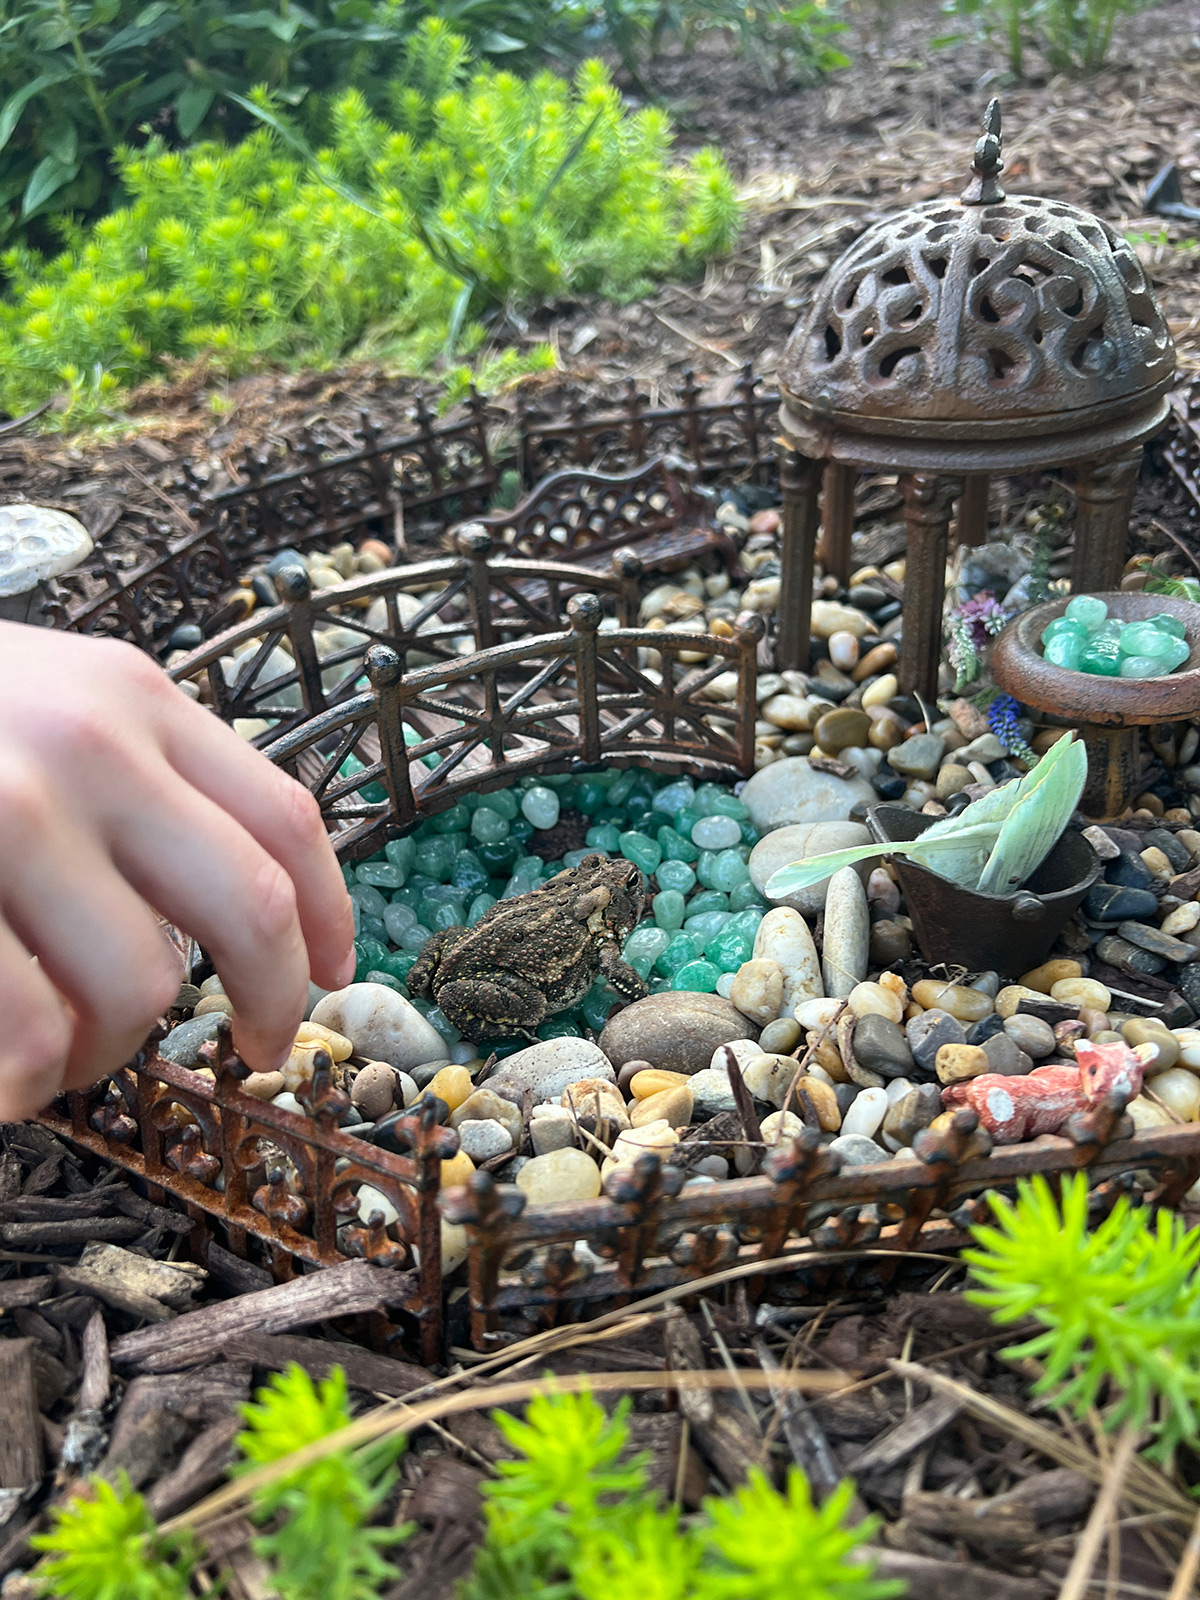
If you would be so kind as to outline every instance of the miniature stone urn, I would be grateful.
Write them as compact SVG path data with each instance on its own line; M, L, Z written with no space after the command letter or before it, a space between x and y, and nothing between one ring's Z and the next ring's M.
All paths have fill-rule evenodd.
M1053 665L1043 654L1039 638L1048 624L1065 611L1070 597L1065 596L1026 611L1001 633L991 651L991 673L998 686L1025 705L1063 726L1078 726L1087 747L1089 777L1080 806L1086 814L1103 821L1120 815L1140 790L1143 776L1141 728L1200 716L1200 607L1190 601L1161 595L1116 590L1100 594L1111 616L1130 623L1166 612L1182 621L1191 653L1176 671L1161 676L1129 679L1094 675Z

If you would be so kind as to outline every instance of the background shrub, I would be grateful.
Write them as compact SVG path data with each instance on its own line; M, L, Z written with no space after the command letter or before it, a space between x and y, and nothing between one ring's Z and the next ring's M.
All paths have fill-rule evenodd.
M541 302L567 290L629 298L663 275L688 272L731 243L738 217L732 182L713 150L672 166L669 119L655 108L629 115L600 62L585 63L572 86L547 71L527 81L491 67L472 70L466 42L432 18L414 33L387 91L388 117L375 116L357 89L336 96L328 113L328 143L315 158L264 95L254 102L270 124L233 147L209 143L173 152L159 140L120 155L120 172L133 201L89 227L64 225L69 248L51 260L24 246L3 256L12 288L0 311L0 405L19 412L66 387L73 421L96 413L118 388L162 370L162 357L209 357L215 370L233 374L265 361L325 364L357 351L412 368L475 347L484 334L478 316L491 307Z

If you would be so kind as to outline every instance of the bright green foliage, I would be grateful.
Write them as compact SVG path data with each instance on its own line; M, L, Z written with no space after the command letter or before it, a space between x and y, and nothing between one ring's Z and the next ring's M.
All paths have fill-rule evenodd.
M487 1486L487 1536L462 1600L511 1600L514 1595L537 1595L540 1600L796 1600L881 1600L901 1592L903 1585L875 1581L870 1568L849 1558L875 1527L870 1520L848 1529L842 1525L853 1492L847 1483L820 1508L813 1507L805 1478L793 1469L783 1496L757 1470L729 1501L709 1501L695 1526L682 1527L676 1508L662 1508L647 1487L644 1457L616 1465L628 1441L628 1401L623 1401L610 1419L589 1395L533 1399L522 1423L500 1412L495 1419L523 1459L498 1465L499 1480Z
M69 249L52 261L22 249L4 257L12 292L0 309L0 404L16 413L67 387L78 421L110 404L114 389L161 371L161 358L207 355L215 369L233 374L265 361L327 364L355 350L413 368L479 344L478 315L491 307L543 301L565 291L635 297L654 279L695 270L735 236L738 210L730 177L716 152L702 150L685 165L669 165L669 120L654 108L628 116L601 63L585 63L572 86L547 72L527 81L490 68L471 73L465 43L435 20L412 36L402 71L389 88L390 122L374 116L358 91L343 93L331 107L329 141L314 165L268 101L258 97L258 113L271 124L232 148L209 144L178 153L153 143L120 159L132 203L85 230L69 229Z
M394 1459L404 1444L395 1438L355 1452L336 1452L270 1486L255 1497L256 1520L271 1520L273 1529L255 1542L256 1551L272 1565L272 1584L283 1600L372 1600L399 1575L379 1551L406 1538L408 1530L367 1525L394 1484ZM247 1467L273 1462L348 1425L350 1419L344 1372L338 1367L318 1386L301 1367L293 1366L270 1382L244 1411L248 1426L238 1439Z
M1168 577L1160 575L1151 575L1145 586L1145 592L1168 595L1189 600L1195 603L1200 603L1200 580L1193 578Z
M164 1539L158 1532L141 1495L134 1492L124 1474L117 1489L101 1478L92 1479L93 1499L77 1498L52 1512L51 1530L30 1540L33 1547L50 1553L34 1575L43 1593L64 1600L185 1600L190 1595L189 1578L194 1555L186 1541Z
M1019 1184L1017 1205L991 1195L997 1225L973 1230L981 1248L966 1254L974 1277L982 1287L968 1293L1003 1325L1034 1316L1047 1330L1005 1354L1016 1358L1035 1357L1046 1366L1035 1390L1082 1414L1105 1399L1116 1401L1104 1415L1110 1428L1129 1421L1153 1434L1152 1457L1167 1460L1178 1445L1200 1440L1200 1274L1200 1229L1185 1230L1175 1214L1132 1208L1125 1198L1089 1233L1087 1179L1081 1173L1064 1182L1059 1199L1042 1176Z
M948 0L945 9L957 16L973 20L985 38L1002 37L1007 49L1011 73L1019 79L1023 74L1025 44L1036 42L1054 72L1094 72L1104 65L1118 16L1135 14L1152 0Z

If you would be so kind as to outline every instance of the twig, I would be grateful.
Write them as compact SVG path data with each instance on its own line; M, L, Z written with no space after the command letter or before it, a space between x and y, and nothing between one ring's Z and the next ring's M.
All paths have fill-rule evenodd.
M695 336L673 320L656 311L654 315L657 320L678 336L697 347L725 361L734 368L741 369L742 360L708 341L703 340Z
M1169 538L1185 556L1199 575L1200 573L1200 562L1183 540L1179 537L1159 519L1153 518L1150 525Z
M1168 1600L1189 1600L1200 1561L1200 1511L1198 1511L1169 1593Z
M1127 1423L1119 1436L1114 1450L1105 1469L1101 1488L1079 1541L1070 1567L1059 1595L1059 1600L1083 1600L1100 1547L1115 1516L1118 1503L1133 1459L1138 1437L1137 1430Z
M741 1375L733 1361L727 1344L716 1325L708 1299L703 1299L700 1303L708 1328L725 1367L733 1380L743 1407L756 1433L761 1436L761 1423L750 1401L749 1396L741 1379Z

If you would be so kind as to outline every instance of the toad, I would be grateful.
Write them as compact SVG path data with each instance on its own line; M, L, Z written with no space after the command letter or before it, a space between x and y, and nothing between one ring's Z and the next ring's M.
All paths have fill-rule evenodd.
M473 927L447 929L430 938L407 976L410 994L434 1001L457 1029L471 1041L518 1036L536 1040L536 1028L549 1016L575 1007L601 974L624 1001L643 998L648 991L640 975L621 959L621 944L640 922L646 887L637 865L597 854L560 873L530 893L496 902Z

